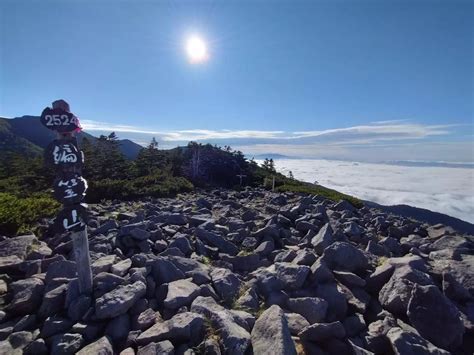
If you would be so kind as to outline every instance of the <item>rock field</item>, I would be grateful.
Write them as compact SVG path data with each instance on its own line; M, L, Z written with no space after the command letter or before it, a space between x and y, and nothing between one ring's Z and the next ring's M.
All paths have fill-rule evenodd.
M0 237L0 354L147 354L418 354L472 354L474 350L474 237L460 234L442 225L431 226L364 207L358 210L344 200L337 203L318 196L273 193L250 188L240 192L225 190L200 191L167 199L151 199L140 202L113 202L90 206L91 216L88 228L94 287L93 294L80 295L71 241L68 234L55 235L44 227L44 236L25 235L12 238Z

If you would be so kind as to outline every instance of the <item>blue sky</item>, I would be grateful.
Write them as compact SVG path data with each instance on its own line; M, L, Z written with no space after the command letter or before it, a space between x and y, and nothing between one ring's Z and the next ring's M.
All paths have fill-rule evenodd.
M379 161L384 160L423 160L474 161L473 129L474 107L474 6L472 1L269 1L97 1L0 0L0 91L0 115L10 117L39 113L56 98L67 99L87 130L95 134L115 130L120 135L145 144L155 135L163 147L172 147L191 139L231 145L249 154L279 153L291 156ZM208 46L209 58L205 63L191 64L185 55L185 40L192 34L198 34Z

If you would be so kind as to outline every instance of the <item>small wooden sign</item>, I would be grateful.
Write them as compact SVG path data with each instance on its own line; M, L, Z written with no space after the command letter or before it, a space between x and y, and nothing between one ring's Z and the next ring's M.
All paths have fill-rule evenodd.
M79 172L82 167L83 163L83 156L82 152L78 150L77 146L74 140L70 139L57 139L49 144L45 151L45 163L51 166L62 169L64 171L73 171Z
M41 115L40 120L43 125L49 129L62 133L73 132L80 129L79 121L77 117L72 113L68 112L61 108L52 108L48 107L43 110Z
M54 195L57 200L65 205L69 205L81 203L84 198L86 194L87 186L87 181L83 177L76 173L67 173L62 176L58 177L54 182Z
M59 213L57 217L55 222L55 226L58 232L62 232L66 231L75 232L84 231L86 226L87 212L86 205L82 204L76 204L71 206L65 206Z

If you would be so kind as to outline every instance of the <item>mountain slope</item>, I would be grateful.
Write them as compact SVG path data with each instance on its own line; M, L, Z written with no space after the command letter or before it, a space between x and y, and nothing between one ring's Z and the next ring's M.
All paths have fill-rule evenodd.
M10 154L19 153L17 154L32 156L41 154L42 148L28 140L12 132L12 128L9 120L0 119L0 158Z
M2 149L1 153L7 152L14 152L24 154L41 153L41 148L45 148L56 136L55 133L42 125L38 116L24 116L11 119L0 118L0 138L2 138ZM134 159L142 147L139 145L127 139L119 140L121 152L129 159ZM93 143L97 138L87 133L82 131L77 136L79 143L85 138L89 139Z
M388 213L390 213L407 218L411 218L423 222L431 224L442 224L453 228L460 232L474 235L474 225L463 220L444 214L426 209L405 205L395 205L387 206L368 201L364 201L365 206L376 208Z

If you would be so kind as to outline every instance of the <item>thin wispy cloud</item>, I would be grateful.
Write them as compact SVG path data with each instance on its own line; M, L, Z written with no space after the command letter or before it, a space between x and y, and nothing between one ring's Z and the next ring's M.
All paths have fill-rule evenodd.
M123 125L114 125L102 122L87 120L83 120L82 125L85 130L96 131L108 131L146 134L160 136L164 141L201 140L232 139L270 139L297 140L307 138L330 137L332 136L341 140L351 140L354 144L354 138L362 138L361 143L365 143L368 141L385 140L408 139L417 139L432 136L447 135L451 133L449 129L452 125L433 125L411 124L384 124L364 125L315 131L297 131L293 132L256 130L214 130L196 129L169 131L163 131L136 127Z
M292 157L350 159L369 161L403 160L410 159L433 160L451 160L474 161L474 150L472 142L456 139L459 135L459 125L454 124L446 125L428 125L401 120L397 123L393 121L381 121L362 125L314 131L250 130L223 130L191 129L167 131L156 129L123 125L117 125L88 120L81 120L84 130L95 133L99 133L115 131L123 138L128 138L137 142L151 141L151 137L155 137L163 148L167 149L193 141L222 145L229 145L243 152L248 155L281 154Z

